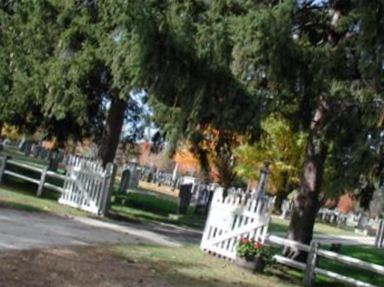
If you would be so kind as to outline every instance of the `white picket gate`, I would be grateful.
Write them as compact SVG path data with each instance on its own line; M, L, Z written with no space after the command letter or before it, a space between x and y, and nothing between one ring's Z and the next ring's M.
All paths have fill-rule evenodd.
M67 176L64 185L62 194L59 200L59 203L73 207L82 209L89 212L100 215L104 215L107 210L115 176L116 168L114 164L107 164L106 168L104 169L101 162L78 158L74 158L67 163Z
M232 260L236 259L236 247L239 240L243 237L263 242L267 234L274 199L265 197L259 200L255 195L242 194L231 192L224 198L223 193L223 188L220 187L215 190L200 247L204 251L213 253Z

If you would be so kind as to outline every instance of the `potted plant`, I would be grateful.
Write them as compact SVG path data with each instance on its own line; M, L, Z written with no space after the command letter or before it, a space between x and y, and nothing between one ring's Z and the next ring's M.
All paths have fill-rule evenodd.
M239 242L237 246L237 256L235 262L239 267L247 269L251 271L259 273L263 272L267 262L271 256L271 252L270 248L257 241L246 238L242 238Z

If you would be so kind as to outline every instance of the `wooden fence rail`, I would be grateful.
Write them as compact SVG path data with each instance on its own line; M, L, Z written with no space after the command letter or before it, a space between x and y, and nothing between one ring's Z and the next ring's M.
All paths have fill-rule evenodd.
M8 157L0 157L0 184L5 174L6 175L11 176L37 185L37 190L36 195L40 197L43 191L43 188L47 188L61 193L63 190L63 186L50 183L46 182L49 177L64 181L68 178L66 176L50 171L46 168L42 168L25 163L17 160L13 160ZM23 170L27 171L31 171L36 173L40 175L39 179L23 174L20 172L14 171L9 167L17 167Z
M374 285L360 281L340 274L316 267L317 261L317 257L320 256L346 265L365 270L381 275L384 275L384 266L366 262L359 259L339 254L328 250L320 249L317 242L313 241L310 246L294 241L276 236L271 235L267 237L266 241L272 244L294 248L308 253L307 263L302 263L280 255L275 255L274 258L278 263L285 265L304 271L304 285L310 287L314 286L315 275L317 274L325 276L348 285L362 287L377 287Z

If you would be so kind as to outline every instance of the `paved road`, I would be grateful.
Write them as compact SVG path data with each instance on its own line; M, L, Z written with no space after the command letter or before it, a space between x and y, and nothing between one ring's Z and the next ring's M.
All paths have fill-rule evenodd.
M77 217L73 218L66 218L44 213L32 212L27 212L4 208L0 208L0 249L18 249L41 248L49 246L84 245L102 243L147 243L164 245L169 246L178 246L184 243L196 243L188 241L199 238L200 234L190 230L180 229L176 227L164 225L157 226L134 224L118 224L94 219Z
M85 245L103 243L111 244L122 243L136 244L141 243L158 244L172 247L176 247L185 244L199 244L202 234L195 230L183 228L167 224L148 224L144 225L140 224L113 221L103 221L91 218L79 217L65 218L46 213L28 212L4 208L0 208L0 249L20 249L41 248L52 246ZM371 245L375 242L373 237L347 235L341 236L315 235L314 238L322 243L340 243L346 245ZM278 233L275 235L284 236L286 235Z

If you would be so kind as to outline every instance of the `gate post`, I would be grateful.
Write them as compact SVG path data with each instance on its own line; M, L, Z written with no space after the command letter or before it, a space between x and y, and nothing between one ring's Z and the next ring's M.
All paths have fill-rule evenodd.
M37 193L37 197L40 197L41 196L43 191L44 185L46 178L46 176L48 168L46 166L42 171L42 172L38 188Z
M383 248L384 246L384 221L382 218L379 222L378 228L375 241L375 247L379 248Z
M102 202L100 207L99 214L103 216L107 215L110 203L110 199L113 191L114 184L117 168L116 164L112 163L108 163L106 167L106 175L104 178L103 189Z
M315 286L315 279L316 277L315 270L317 263L317 253L319 246L318 242L312 241L310 246L310 250L307 258L307 262L303 282L305 287L311 287Z
M6 164L6 162L8 158L8 156L4 156L0 157L0 183L1 185L2 181L4 175Z

